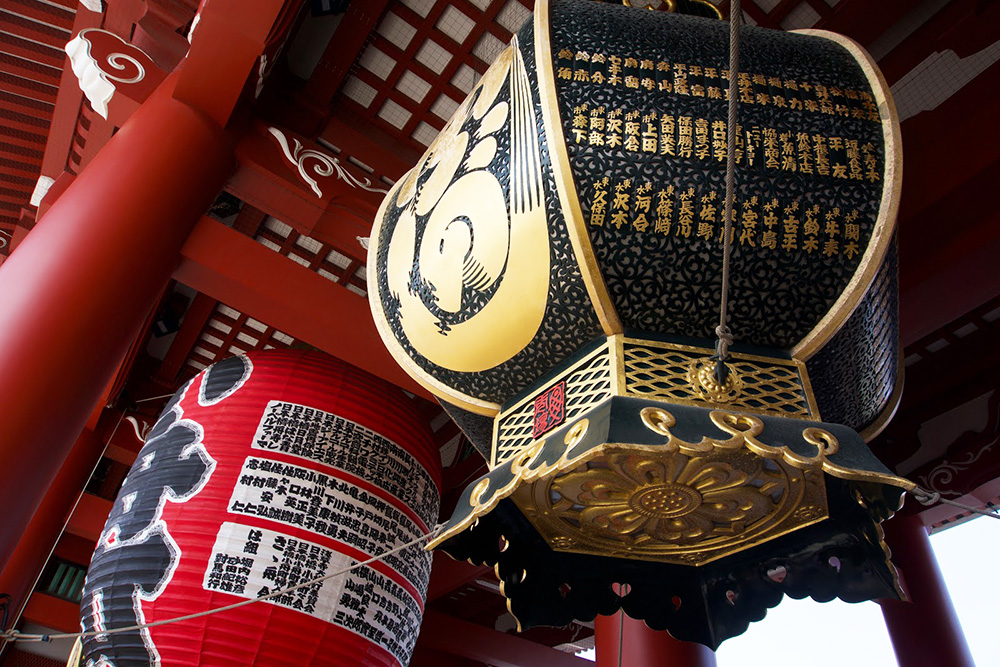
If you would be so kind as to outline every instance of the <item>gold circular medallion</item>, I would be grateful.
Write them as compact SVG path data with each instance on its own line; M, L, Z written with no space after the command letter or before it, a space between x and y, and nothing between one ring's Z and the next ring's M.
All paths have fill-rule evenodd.
M675 484L663 484L641 488L629 499L629 506L638 513L653 518L671 518L683 516L696 510L702 503L702 496L694 489L687 486Z

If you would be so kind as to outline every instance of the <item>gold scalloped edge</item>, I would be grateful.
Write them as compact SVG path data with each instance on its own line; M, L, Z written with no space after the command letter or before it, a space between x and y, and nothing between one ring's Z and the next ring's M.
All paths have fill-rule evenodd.
M881 524L883 522L875 522L874 525L878 539L878 543L880 547L885 555L885 561L891 576L892 582L892 586L901 600L906 601L910 599L903 590L900 584L899 573L891 559L891 551L885 540L885 534ZM500 583L500 592L505 598L505 605L508 611L515 620L516 624L516 631L519 633L523 632L521 621L513 611L511 607L511 599L506 595L504 581L499 572L499 562L494 567L494 572ZM787 592L782 591L782 599L791 598ZM528 571L525 569L526 577Z
M796 454L786 446L774 447L760 442L756 437L763 432L763 422L755 416L718 410L710 411L710 418L717 427L733 436L726 439L704 437L697 443L691 443L674 436L668 429L676 423L672 414L661 408L648 408L643 409L643 421L649 429L668 438L668 442L660 445L642 445L630 443L604 443L571 459L566 456L573 446L568 446L556 463L520 474L542 449L547 440L540 440L519 454L512 466L518 468L513 479L492 496L488 504L476 506L468 517L458 524L441 532L424 546L424 550L431 550L477 523L479 518L490 512L504 499L513 494L521 484L534 482L550 473L578 466L612 449L667 454L681 454L691 456L706 455L718 450L734 450L744 446L753 453L764 458L774 459L779 458L792 467L806 471L818 470L842 479L891 485L911 492L916 486L913 482L897 476L845 468L827 461L821 438L828 437L836 444L836 438L826 431L813 427L804 429L803 436L819 450L815 457L807 457ZM881 522L875 522L876 533L892 578L893 587L902 600L907 598L899 583L898 572L891 560L891 552L885 541ZM511 599L506 595L504 580L499 574L499 560L493 567L508 611L515 620L519 634L523 630L521 622L511 607ZM659 413L668 418L656 428L647 421L647 410ZM580 419L567 433L567 437L582 424L588 420ZM469 500L479 500L474 491ZM470 559L465 560L471 564L478 565Z
M499 572L499 561L494 567L494 573L499 581L500 593L505 597L505 605L508 611L514 619L516 623L516 631L519 633L523 632L521 621L513 611L511 605L511 600L505 591L505 583ZM524 570L526 577L527 575L527 570Z
M724 439L705 436L699 442L691 443L674 436L669 429L677 423L672 414L660 407L646 407L641 412L643 423L652 431L668 438L666 443L655 445L645 445L630 443L604 443L571 458L567 455L575 447L568 445L558 460L552 464L531 468L534 459L543 449L547 440L540 440L521 451L511 463L513 478L490 497L486 504L478 503L483 491L470 493L470 502L475 503L470 515L457 524L443 530L432 540L427 543L426 549L430 550L464 531L482 516L492 511L500 501L510 496L521 484L534 482L548 477L553 473L583 464L613 448L641 452L695 456L707 455L717 450L735 450L744 446L753 453L766 459L780 459L788 465L801 470L818 470L835 477L851 481L870 482L892 486L913 492L917 484L896 475L848 468L831 462L826 458L829 447L835 451L838 444L836 437L821 428L809 427L803 430L803 437L818 448L815 456L798 455L788 447L767 445L757 438L764 430L763 421L754 415L712 409L709 415L714 425L731 436ZM566 433L567 437L585 420L578 420ZM651 423L652 415L662 421Z
M829 453L835 453L839 444L835 436L827 431L816 427L807 427L802 433L804 440L817 447L817 453L814 457L794 453L788 446L772 446L761 442L752 434L747 434L746 445L751 451L765 458L780 458L790 466L804 470L820 469L825 473L838 478L851 481L872 482L897 487L910 492L917 487L914 483L897 475L844 467L827 460L827 449L833 449ZM724 411L713 411L712 415L713 421L723 428L716 420L715 414ZM748 415L737 415L747 418L756 419ZM736 413L723 413L731 415Z
M879 545L885 555L887 565L891 575L893 587L901 600L908 601L909 597L902 588L899 578L899 573L891 559L891 550L885 540L885 534L881 524L883 522L877 522L875 527Z

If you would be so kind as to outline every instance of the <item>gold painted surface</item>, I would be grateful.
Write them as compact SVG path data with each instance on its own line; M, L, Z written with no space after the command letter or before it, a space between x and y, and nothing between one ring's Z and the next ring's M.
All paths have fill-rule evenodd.
M743 395L744 384L733 364L728 364L729 368L724 382L720 384L715 375L716 362L709 358L691 361L688 366L687 377L688 383L698 398L707 402L731 404ZM789 380L794 383L797 379L797 375Z
M406 178L397 203L403 208L388 247L387 275L390 289L399 300L399 320L404 333L417 352L439 367L461 372L475 372L497 367L520 351L532 340L543 318L548 292L549 266L549 239L542 190L540 149L526 69L515 38L479 83L480 95L471 94L430 147L420 165ZM411 285L414 258L418 259L421 278L435 287L435 305L448 313L462 313L465 289L482 290L496 285L495 292L479 312L445 329ZM505 193L495 175L485 168L470 169L475 165L487 166L496 154L497 144L493 134L509 128L511 136L511 190ZM417 248L417 214L430 216ZM496 101L504 85L509 85L512 104ZM471 136L463 127L472 117L482 122Z
M884 140L885 163L882 179L883 187L877 220L863 257L851 280L829 311L809 333L790 350L792 357L805 361L817 353L844 325L870 287L876 273L881 266L894 234L901 190L902 170L902 146L898 116L888 84L875 62L865 49L847 37L827 31L806 29L792 32L823 38L837 43L846 49L857 61L869 82L878 105Z
M714 362L709 359L714 353L713 349L643 340L625 339L623 346L623 375L626 395L643 398L661 398L674 403L726 408L776 416L820 420L819 414L804 365L797 361L734 353L729 364L732 379L727 381L727 388L718 387L713 375Z
M721 449L698 455L638 452L609 445L602 455L581 466L546 481L520 487L512 498L555 550L699 566L828 517L823 475L816 472L803 473L787 465L775 464L742 448L734 450ZM802 507L814 508L808 513L797 512Z
M666 409L648 407L641 414L646 427L667 438L662 445L642 445L627 443L606 443L570 457L571 447L566 447L558 460L551 464L535 461L542 453L547 440L541 439L532 443L519 453L511 469L512 477L503 487L490 494L488 498L482 498L483 490L471 504L473 509L463 520L442 530L425 548L432 549L474 525L480 517L492 511L500 501L517 492L523 503L534 495L534 490L521 488L541 481L547 485L549 481L617 451L639 453L649 458L662 458L677 455L692 458L736 453L742 448L773 463L765 464L771 471L775 465L785 470L792 468L808 473L826 473L842 479L884 484L912 491L916 486L910 481L894 475L845 468L828 460L827 456L835 452L839 444L832 434L814 427L805 428L802 436L819 447L815 456L808 457L797 454L786 447L768 445L757 439L764 429L763 421L754 415L715 410L709 414L713 424L729 436L724 438L703 437L699 442L688 442L675 436L671 430L676 420ZM806 522L816 512L812 509L798 510L799 506L817 507L816 503L797 504L798 520ZM526 515L525 505L518 503Z
M537 132L527 70L515 38L460 107L415 168L389 192L376 218L371 238L378 239L389 202L395 199L401 211L388 248L387 269L388 290L399 300L399 322L407 338L416 351L438 366L461 372L476 372L499 366L523 349L534 337L545 314L549 274L549 240L541 171L540 139ZM370 300L377 327L397 362L432 393L475 413L494 417L500 410L497 404L470 396L437 380L419 366L398 345L380 307L386 295L379 292L376 271L369 271L369 291L379 298ZM435 286L435 305L445 312L462 312L464 289L494 290L485 307L466 319L445 329L410 285L414 260L419 260L422 279ZM498 180L486 168L497 151L496 133L509 131L511 139L511 175L509 191L504 193ZM417 247L417 215L430 215ZM511 103L496 101L503 87L509 87ZM376 267L377 241L369 249L369 266ZM479 121L474 132L465 131L462 124L471 119Z
M377 265L378 245L376 241L379 237L386 210L395 193L405 185L405 180L400 180L390 189L374 219L367 259L367 266L372 268L367 273L367 285L370 296L368 300L376 328L392 357L416 382L433 394L476 414L493 417L499 413L500 408L498 404L466 395L439 381L416 364L398 343L381 307L383 294L379 289L377 273L374 269Z
M592 248L572 174L561 121L555 84L550 37L549 0L539 0L535 3L534 18L534 36L535 54L543 123L548 143L556 185L570 240L589 296L605 335L621 334L623 330L621 322L611 299Z
M531 442L535 398L561 379L566 381L566 420L570 421L611 396L629 396L648 399L660 399L677 404L738 410L774 416L821 420L804 365L797 361L742 354L732 354L730 383L739 383L739 392L714 387L714 362L708 361L714 351L707 348L612 336L608 342L553 378L545 385L501 413L495 421L491 467L500 465Z
M560 380L566 380L565 419L569 422L613 395L610 360L607 345L602 345L566 370L541 389L504 411L495 421L494 445L491 468L501 464L532 442L534 407L534 399Z
M635 4L630 0L620 0L624 6L649 10L672 12L676 12L676 4L675 0L663 0L663 2L657 6L647 3L642 0L637 0Z
M77 638L74 642L68 659L65 667L78 667L82 661L83 653L83 645L81 639Z
M723 20L723 15L720 9L713 3L708 0L688 0L691 2L702 5L709 9L716 15L718 19Z
M786 446L765 444L756 438L763 430L763 422L754 415L733 413L715 410L710 415L713 422L722 429L731 432L732 427L744 433L746 447L751 451L766 458L780 460L794 467L804 470L820 469L826 473L844 480L865 481L894 486L910 491L915 488L915 484L908 480L894 475L843 467L829 460L828 456L835 454L839 449L839 442L835 436L827 431L816 427L807 427L802 432L802 437L809 443L817 447L817 453L812 456L806 456L795 452Z

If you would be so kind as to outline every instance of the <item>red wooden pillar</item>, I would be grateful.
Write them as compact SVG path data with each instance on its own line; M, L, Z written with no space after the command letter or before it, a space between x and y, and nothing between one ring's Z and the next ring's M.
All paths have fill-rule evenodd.
M105 448L105 443L89 428L83 430L25 530L20 541L0 574L0 592L12 595L10 625L14 624L23 608L42 569L56 544Z
M897 516L885 523L886 541L891 550L893 561L900 571L910 601L879 600L899 667L921 667L927 665L947 665L951 667L974 667L973 661L929 541L926 529L917 517Z
M4 427L0 432L0 467L7 482L0 486L0 507L4 507L4 520L0 522L0 569L5 565L135 335L177 263L181 246L191 229L220 190L235 164L231 143L222 128L203 113L171 97L173 79L168 79L136 112L64 192L0 269L0 405L4 405Z
M716 667L715 652L700 644L677 640L664 631L653 631L642 621L631 618L620 612L613 616L596 616L595 623L596 667Z

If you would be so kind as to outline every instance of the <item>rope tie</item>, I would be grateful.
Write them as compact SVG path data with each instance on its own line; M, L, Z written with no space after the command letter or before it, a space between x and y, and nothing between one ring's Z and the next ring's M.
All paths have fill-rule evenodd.
M716 354L710 359L715 360L714 376L720 387L724 385L728 376L729 370L728 365L725 363L728 358L728 349L732 344L734 339L732 334L728 327L720 326L716 327L715 332L718 339L716 343Z
M715 331L717 337L715 361L715 378L720 386L724 385L729 373L729 369L726 363L729 357L729 348L733 342L733 336L727 324L730 280L730 262L735 195L736 136L738 131L738 96L739 54L741 14L740 0L733 0L730 4L730 28L727 139L727 152L725 184L726 188L724 214L722 279L719 324Z
M429 533L377 555L331 573L282 589L274 591L259 597L204 611L148 623L140 623L135 625L96 631L45 635L35 634L23 634L14 628L0 633L0 641L5 642L23 641L38 642L49 642L54 639L85 639L90 637L117 634L203 617L257 603L346 574L361 567L369 565L386 557L434 538L443 528L445 524L438 524Z
M910 492L917 501L926 506L931 506L940 503L946 504L966 511L1000 520L1000 516L994 511L974 507L959 503L942 497L939 492L927 490L920 487L914 487Z

